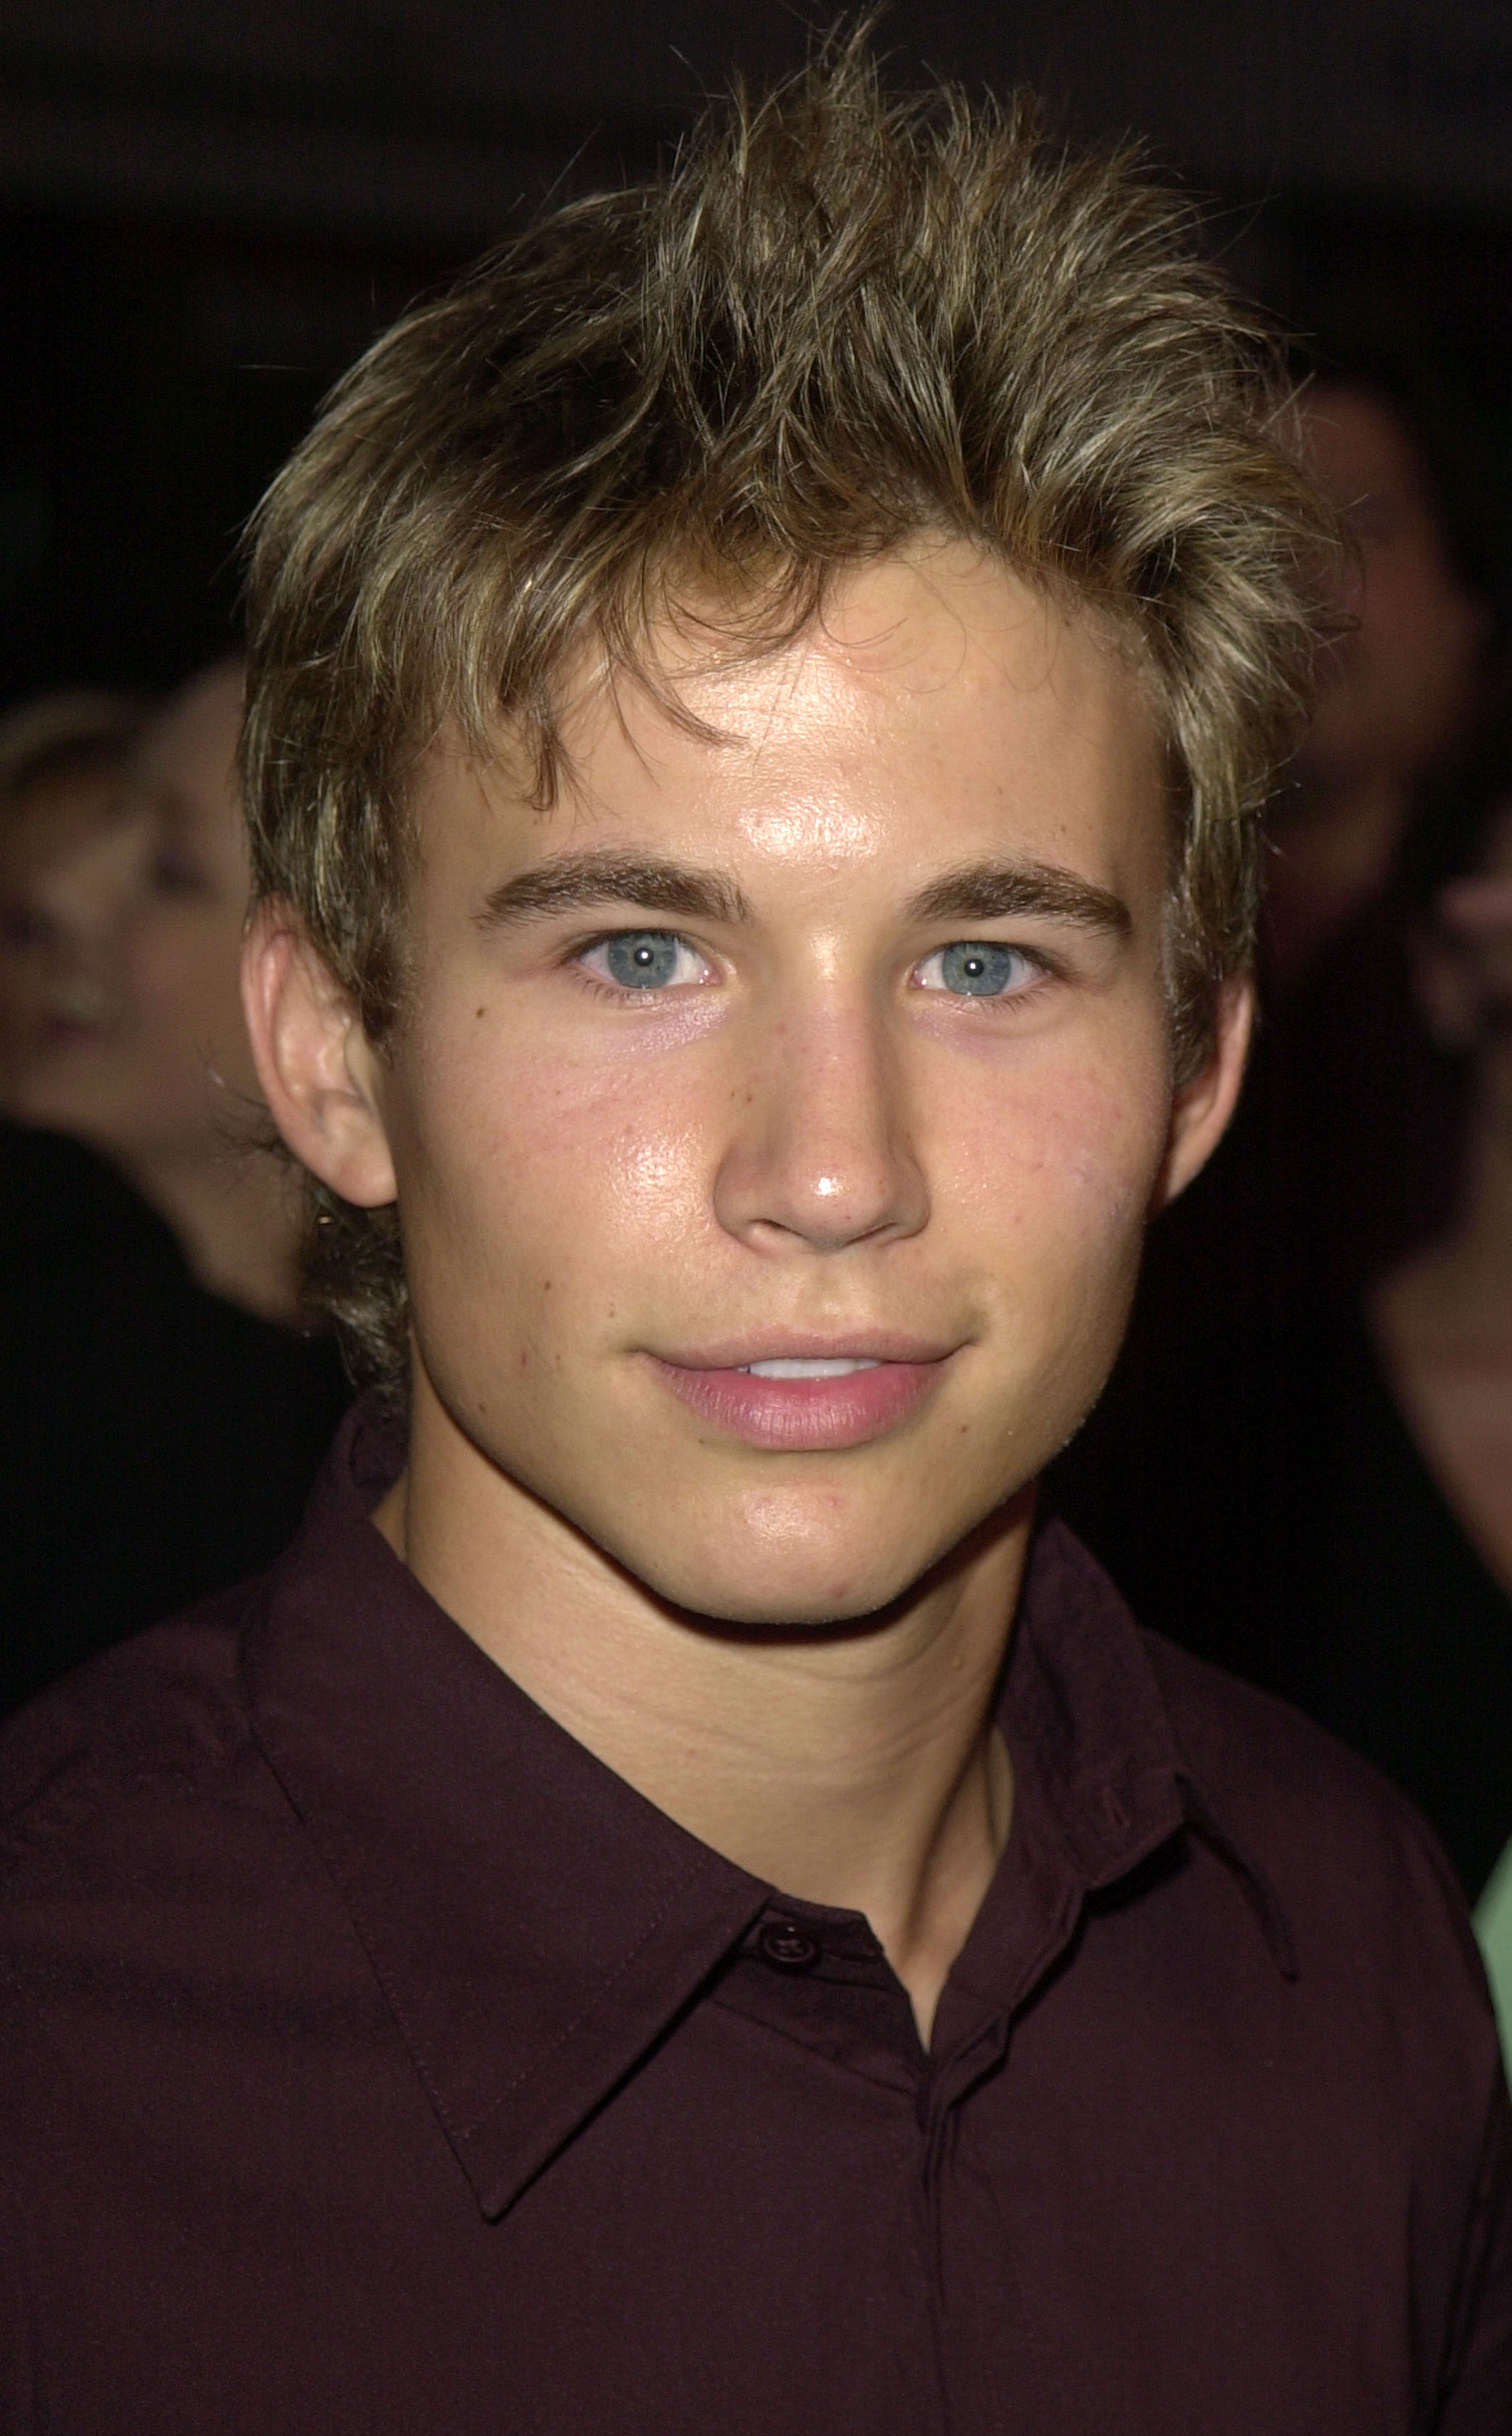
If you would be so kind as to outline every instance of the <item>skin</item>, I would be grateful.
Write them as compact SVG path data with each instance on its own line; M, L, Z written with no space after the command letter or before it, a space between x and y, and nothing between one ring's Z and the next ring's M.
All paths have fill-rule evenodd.
M1346 628L1325 656L1315 713L1275 826L1277 853L1268 890L1267 927L1277 980L1284 986L1297 979L1389 873L1419 781L1453 744L1472 715L1482 687L1489 625L1486 604L1468 589L1452 563L1437 505L1412 433L1383 396L1339 382L1314 386L1304 420L1304 440L1312 468L1347 515L1360 551L1336 601Z
M96 928L99 907L117 903L141 858L141 834L120 807L120 769L96 766L57 774L32 787L0 830L0 1103L10 1112L16 1093L30 1093L57 1041L98 1018L100 979L78 950L79 930ZM72 894L79 870L89 875L87 896L81 904ZM56 907L60 889L69 901L62 918Z
M34 908L51 941L44 1018L12 1069L7 1105L24 1122L77 1136L113 1161L173 1228L200 1282L266 1317L292 1317L296 1307L295 1227L281 1176L269 1159L247 1157L235 1147L261 1096L239 1001L239 964L251 874L235 769L242 700L241 665L228 661L190 683L149 723L122 780L113 819L80 832L71 851L57 854L33 884Z
M1226 1122L1243 1063L1249 996L1229 992L1210 1070L1173 1096L1161 972L1166 818L1150 716L1128 657L963 545L925 545L848 576L817 631L756 664L700 670L669 634L663 659L720 743L687 734L632 685L612 698L583 656L565 720L574 777L548 811L530 811L505 753L487 769L443 744L419 775L408 1009L378 1051L285 909L264 907L248 941L247 1013L269 1105L298 1156L353 1202L399 1201L415 1309L410 1468L375 1520L437 1601L566 1729L706 1843L793 1895L864 1911L912 1996L922 2038L1010 1831L1013 1781L989 1709L1022 1574L1035 1476L1099 1392L1122 1330L1148 1212L1193 1174ZM679 1392L699 1366L870 1347L926 1358L927 1384L903 1415L843 1446L754 1443ZM673 914L670 893L582 896L585 856L721 874L727 896ZM672 986L642 993L611 985L606 933L671 930L685 942ZM962 941L1009 947L1012 986L992 1000L941 987L942 951ZM578 866L569 903L541 880Z

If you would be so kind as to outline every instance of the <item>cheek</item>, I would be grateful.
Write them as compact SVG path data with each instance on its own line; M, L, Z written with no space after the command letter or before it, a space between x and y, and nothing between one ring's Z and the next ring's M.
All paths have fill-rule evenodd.
M121 960L125 987L143 1018L165 1036L183 1036L223 1047L229 1024L241 1029L238 988L241 929L217 918L186 922L141 923L129 934Z
M707 1197L702 1128L687 1088L677 1088L670 1071L642 1060L632 1073L554 1053L549 1044L516 1044L477 1017L439 1028L409 1047L394 1134L401 1201L447 1235L453 1253L508 1285L513 1311L540 1310L549 1281L556 1312L575 1296L590 1296L607 1311L631 1271L675 1261L691 1239Z
M1045 1284L1058 1269L1071 1281L1104 1262L1121 1271L1137 1250L1168 1137L1170 1098L1163 1041L1154 1037L1141 1052L1133 1043L1115 1059L1050 1060L1005 1074L982 1073L957 1093L949 1140L951 1201L983 1244L997 1244L1007 1256L1034 1247Z
M1143 1067L1076 1065L1017 1082L964 1112L956 1135L967 1157L955 1170L955 1223L993 1365L984 1376L982 1448L1025 1475L1039 1469L1073 1433L1101 1391L1116 1358L1137 1281L1146 1216L1165 1146L1168 1102L1163 1051Z

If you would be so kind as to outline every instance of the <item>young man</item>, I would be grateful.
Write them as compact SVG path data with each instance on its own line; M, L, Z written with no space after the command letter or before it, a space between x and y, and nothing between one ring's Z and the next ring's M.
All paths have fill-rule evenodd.
M1164 203L1121 165L1068 163L1021 115L976 120L951 100L889 111L855 46L754 117L713 121L665 184L569 207L391 336L352 376L266 505L254 569L248 774L257 881L246 999L269 1103L317 1189L324 1287L379 1384L341 1436L303 1537L271 1577L142 1641L28 1714L9 1740L5 1963L9 2427L28 2430L1142 2431L1489 2430L1508 2425L1512 2328L1507 2112L1489 2006L1444 1864L1399 1800L1296 1719L1138 1632L1089 1559L1034 1514L1034 1477L1095 1399L1119 1340L1148 1213L1195 1172L1232 1106L1244 1050L1256 805L1296 703L1322 513L1277 444L1263 352Z

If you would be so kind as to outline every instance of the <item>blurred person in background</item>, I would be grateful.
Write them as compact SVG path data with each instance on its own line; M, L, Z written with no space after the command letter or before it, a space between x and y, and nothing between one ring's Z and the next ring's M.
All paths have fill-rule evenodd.
M1214 1300L1226 1328L1239 1297L1260 1326L1295 1325L1303 1314L1352 1299L1369 1278L1446 1222L1454 1172L1458 1105L1428 1038L1414 988L1397 879L1417 806L1495 721L1508 689L1507 568L1493 467L1481 460L1466 409L1400 373L1376 368L1319 377L1304 393L1303 434L1312 463L1349 523L1357 551L1336 592L1337 633L1324 653L1317 707L1272 806L1260 977L1263 1020L1240 1117L1212 1182L1173 1225L1187 1279L1199 1237L1202 1269L1224 1279Z
M1214 1197L1243 1257L1269 1307L1256 1309L1261 1325L1298 1326L1310 1311L1350 1303L1371 1278L1447 1222L1455 1174L1459 1103L1429 1041L1410 968L1399 876L1418 807L1495 721L1507 694L1506 551L1495 468L1481 461L1468 412L1435 392L1383 374L1320 380L1307 395L1304 430L1313 465L1349 520L1359 554L1338 599L1341 630L1326 655L1317 709L1273 809L1260 983L1266 1017L1241 1123Z
M1512 724L1503 723L1459 775L1436 792L1405 857L1402 880L1417 997L1434 1044L1460 1071L1466 1116L1455 1207L1446 1227L1374 1282L1362 1304L1356 1396L1332 1395L1336 1490L1323 1518L1328 1571L1314 1591L1329 1721L1404 1784L1439 1825L1472 1897L1480 1893L1512 1831Z
M1152 1232L1128 1346L1104 1404L1058 1467L1049 1493L1151 1621L1205 1655L1307 1706L1327 1707L1310 1615L1297 1598L1295 1555L1304 1547L1295 1436L1298 1361L1321 1393L1320 1347L1345 1354L1369 1282L1449 1224L1457 1176L1462 1098L1428 1031L1415 987L1401 880L1418 807L1496 722L1506 692L1505 550L1495 468L1479 457L1472 430L1436 392L1374 365L1316 379L1304 396L1304 426L1314 467L1349 518L1359 551L1337 600L1341 630L1326 654L1318 709L1272 808L1258 1043L1236 1122L1207 1173Z
M1460 485L1445 467L1446 450L1431 446L1402 393L1373 380L1324 375L1307 390L1302 411L1305 453L1347 519L1359 553L1337 589L1340 630L1324 656L1316 709L1271 817L1273 859L1267 888L1266 961L1273 1001L1295 988L1364 904L1378 898L1389 881L1419 787L1480 718L1487 691L1501 678L1493 576L1458 509Z
M146 724L98 814L17 873L8 931L24 978L13 990L0 1106L11 1121L0 1140L0 1470L8 1505L0 1611L0 1709L14 1706L51 1677L165 1611L259 1568L287 1540L347 1396L332 1343L299 1333L298 1209L281 1166L257 1144L260 1105L236 991L249 869L235 769L241 690L240 664L226 661L191 681Z
M1258 1331L1241 1319L1201 1369L1168 1373L1164 1396L1145 1391L1143 1443L1124 1449L1121 1490L1148 1522L1112 1558L1120 1572L1147 1568L1193 1638L1215 1581L1243 1591L1250 1621L1252 1669L1393 1776L1434 1823L1473 1904L1512 1836L1512 720L1504 716L1415 807L1390 902L1428 1053L1437 1061L1443 1101L1458 1111L1459 1148L1444 1185L1449 1216L1431 1237L1349 1294L1311 1304L1287 1325Z
M36 875L29 894L46 940L48 969L38 1020L15 1048L3 1087L9 1113L22 1122L72 1135L106 1156L173 1230L196 1281L258 1315L289 1323L298 1315L297 1218L276 1162L249 1155L235 1138L260 1102L240 1011L236 979L249 873L235 763L242 691L241 663L230 659L190 681L148 724L118 784L114 809Z
M54 874L108 831L113 834L118 861L134 859L135 844L117 816L123 766L146 717L146 705L130 694L92 688L72 688L44 695L0 719L0 1100L6 1096L10 1077L27 1064L51 1027L77 1018L77 1010L59 985L59 927L47 901ZM90 858L100 879L114 896L116 881L107 858Z
M1251 1546L1247 1561L1267 1586L1278 1639L1291 1644L1291 1688L1318 1717L1401 1784L1436 1826L1472 1902L1481 1896L1512 1833L1512 722L1504 719L1424 794L1404 844L1393 902L1423 1025L1462 1118L1447 1223L1308 1331L1274 1348L1269 1505L1251 1508L1272 1537L1269 1551Z

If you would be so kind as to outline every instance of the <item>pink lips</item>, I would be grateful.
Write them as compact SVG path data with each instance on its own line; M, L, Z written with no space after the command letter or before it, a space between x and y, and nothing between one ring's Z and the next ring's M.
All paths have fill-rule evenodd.
M947 1356L914 1361L867 1358L872 1366L838 1376L778 1379L757 1376L739 1366L694 1366L654 1359L654 1368L677 1396L705 1421L750 1445L776 1451L813 1452L858 1447L888 1432L909 1417L933 1391L945 1370Z

